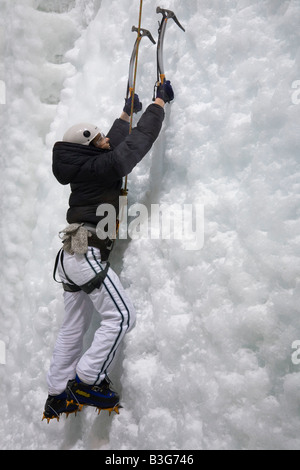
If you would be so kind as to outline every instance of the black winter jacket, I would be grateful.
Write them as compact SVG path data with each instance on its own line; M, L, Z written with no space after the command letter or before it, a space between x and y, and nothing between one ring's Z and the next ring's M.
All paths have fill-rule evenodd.
M113 204L118 215L118 202L122 185L122 178L130 173L137 164L148 152L159 135L164 117L164 111L162 107L156 104L151 104L142 115L137 125L129 136L129 124L125 121L120 119L116 120L108 134L112 150L103 150L95 147L65 142L57 142L53 149L53 174L62 185L71 184L71 190L67 219L67 223L86 223L97 224L102 217L96 216L96 211L99 205L105 203Z

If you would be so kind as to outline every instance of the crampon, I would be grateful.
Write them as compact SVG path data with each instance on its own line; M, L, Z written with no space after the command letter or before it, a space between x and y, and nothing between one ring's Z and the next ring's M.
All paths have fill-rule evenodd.
M82 410L84 406L90 406L94 407L98 415L103 411L108 411L110 416L112 412L119 414L119 408L121 408L118 394L109 388L109 383L105 378L99 386L85 384L76 376L75 380L70 380L67 385L66 391L60 395L54 396L49 395L45 405L44 413L42 420L46 419L48 423L53 419L57 419L58 422L61 415L66 414L67 418L71 413L75 413L75 415Z
M83 407L89 405L76 403L74 400L69 400L71 401L66 400L66 410L58 412L54 410L51 406L48 405L47 410L44 411L42 421L47 420L48 425L51 420L55 419L59 422L61 415L65 414L67 419L70 414L78 415L77 413L82 411ZM95 407L95 411L100 415L101 411L108 411L110 416L112 412L119 414L119 410L122 406L118 404L112 407L103 408L99 407Z
M94 407L96 412L98 412L98 415L100 415L101 411L108 411L110 416L112 412L116 412L114 413L119 414L119 408L121 408L123 407L119 404L118 404L113 407L109 407L105 408L94 406L96 405L83 404L75 403L74 400L70 400L72 401L67 401L67 406L74 405L78 407L77 411L82 411L83 407L86 406L92 406Z
M44 411L42 421L45 419L46 419L48 424L49 424L51 420L55 419L59 422L61 415L64 414L65 414L67 419L70 414L75 414L76 417L78 411L82 411L78 409L77 410L68 412L69 411L67 411L63 413L58 414L54 414L50 416L46 416Z
M53 419L59 420L62 414L65 414L67 418L71 413L76 415L78 411L80 411L79 407L75 404L68 404L67 399L67 395L65 392L60 395L54 396L49 395L47 400L45 404L45 407L42 420L46 419L48 423Z

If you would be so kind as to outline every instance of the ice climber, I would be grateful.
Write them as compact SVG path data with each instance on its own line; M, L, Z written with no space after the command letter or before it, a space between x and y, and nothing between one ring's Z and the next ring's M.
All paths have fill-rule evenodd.
M47 378L49 394L45 406L43 418L49 420L55 418L59 419L60 414L76 411L85 405L118 411L119 395L110 388L109 375L113 367L117 350L126 334L134 326L136 313L134 308L117 275L109 265L108 259L112 246L112 240L96 232L97 225L104 216L97 215L97 208L103 204L110 204L118 215L122 183L122 178L130 173L148 152L159 135L164 118L164 104L174 99L171 83L167 81L158 88L155 102L149 105L129 135L129 129L131 98L126 99L122 115L114 122L106 137L95 125L81 124L71 127L65 134L62 142L56 142L53 149L53 172L58 182L64 185L70 184L71 192L67 214L68 225L63 232L63 247L58 254L55 269L58 273L63 285L65 314L56 342ZM99 314L101 322L87 351L82 353L84 336L88 329L94 310ZM134 95L134 113L141 111L142 105L139 100L138 95Z

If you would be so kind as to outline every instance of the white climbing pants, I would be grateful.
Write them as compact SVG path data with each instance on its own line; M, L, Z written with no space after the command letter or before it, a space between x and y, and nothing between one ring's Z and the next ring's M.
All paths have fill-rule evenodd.
M65 316L55 346L47 378L49 395L58 395L65 390L68 380L74 379L77 374L82 381L88 384L99 384L112 370L117 351L126 333L134 326L136 314L133 306L122 286L116 273L110 267L106 277L100 289L96 289L89 295L81 291L72 293L64 291ZM84 284L91 280L105 265L101 265L100 249L90 247L85 255L70 255L64 251L63 267L69 279L79 286ZM100 318L100 327L96 330L91 346L83 354L83 342L84 336L88 329L95 311L97 312ZM59 260L58 272L62 281L69 284Z

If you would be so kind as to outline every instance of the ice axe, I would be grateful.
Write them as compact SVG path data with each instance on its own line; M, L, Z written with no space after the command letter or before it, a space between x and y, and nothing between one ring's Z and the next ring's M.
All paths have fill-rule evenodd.
M159 33L157 49L157 82L156 87L163 83L165 80L165 74L163 62L163 49L164 39L167 23L169 19L173 19L176 24L185 32L185 30L178 20L174 12L173 11L157 7L156 13L162 13L163 16L160 24L159 25L158 33Z
M126 96L125 100L132 96L130 119L129 134L132 132L133 118L134 99L136 80L137 73L138 55L139 45L142 37L147 36L151 40L153 44L157 44L148 30L141 28L142 4L142 0L141 0L140 7L139 24L138 28L132 25L132 32L137 32L138 34L133 49L130 61L129 70L127 89ZM126 175L125 180L124 187L122 190L122 195L127 195L127 183L128 179Z
M137 32L138 34L133 49L130 61L129 69L129 73L127 89L126 98L129 98L134 92L134 65L136 60L139 44L142 38L142 37L146 36L150 39L153 44L157 44L156 43L151 34L148 30L142 28L138 28L134 26L132 26L132 32Z

